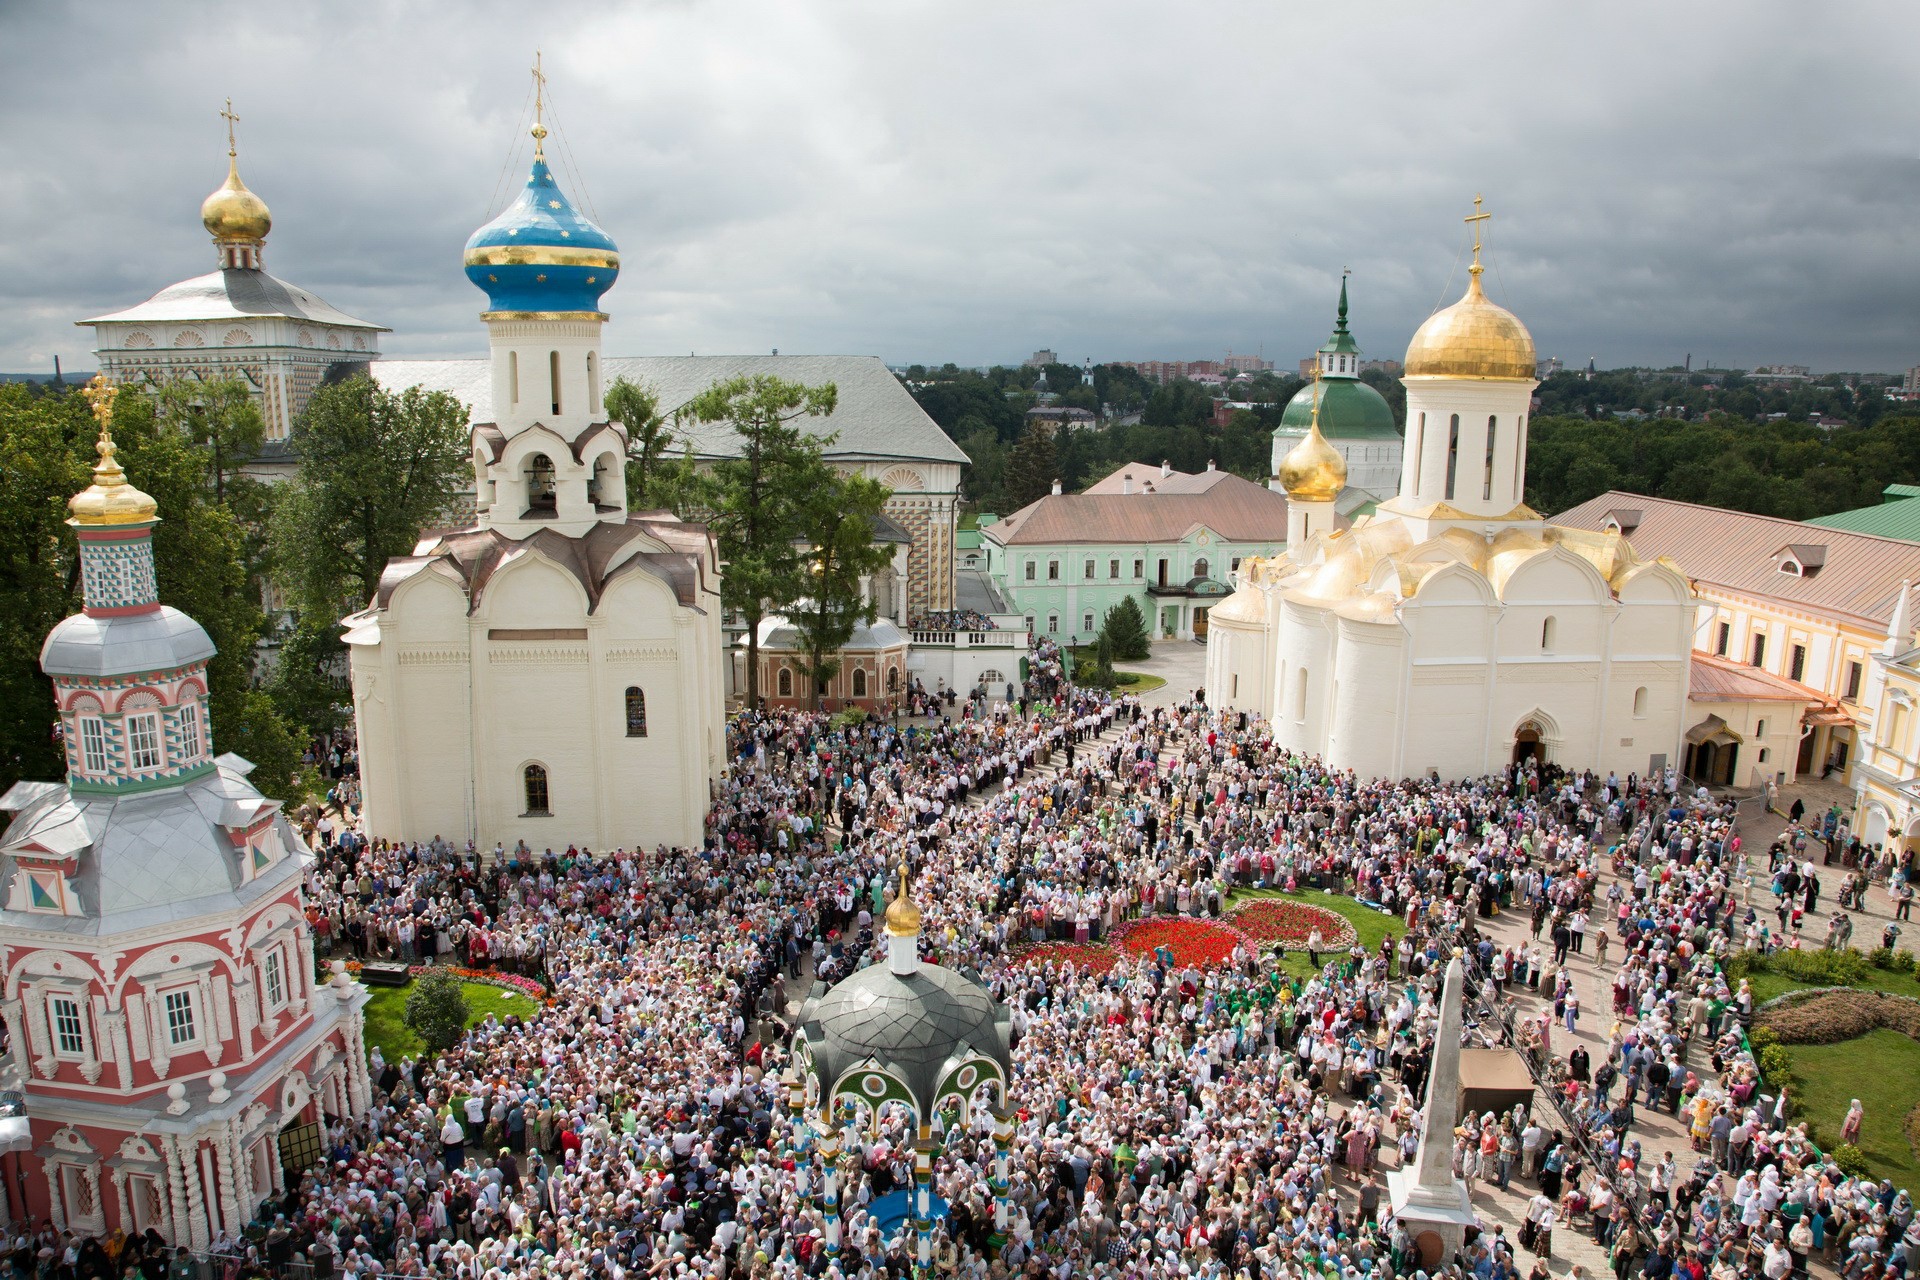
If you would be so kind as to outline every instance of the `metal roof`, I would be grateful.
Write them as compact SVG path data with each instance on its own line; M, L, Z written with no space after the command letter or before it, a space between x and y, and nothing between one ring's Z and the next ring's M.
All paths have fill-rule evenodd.
M838 390L838 404L832 415L802 421L815 434L836 433L837 439L826 451L829 458L907 459L964 464L969 458L924 411L880 358L864 356L647 356L607 358L603 363L606 382L622 377L647 384L658 393L662 410L670 413L722 380L761 374L813 386L832 381ZM382 386L396 390L416 385L451 393L467 405L474 424L493 422L491 361L484 357L440 360L378 360L369 371ZM724 423L690 423L683 433L698 457L709 458L735 456L734 434Z
M165 605L146 613L108 616L72 615L56 624L43 643L41 665L46 674L99 677L182 668L210 658L217 652L212 640L196 620L176 609Z
M226 269L171 285L134 307L76 322L81 325L117 322L182 323L234 319L255 316L277 316L375 332L391 332L387 327L369 323L339 311L316 295L259 270Z
M1855 509L1813 518L1806 522L1811 525L1910 541L1920 541L1920 496L1901 496L1876 506ZM1912 486L1889 486L1889 490L1907 488Z
M1625 535L1640 560L1669 556L1690 579L1813 614L1883 631L1890 621L1902 581L1920 581L1920 542L1882 537L1814 524L1612 490L1552 518L1553 525L1598 531L1606 527L1608 513L1622 509L1640 511L1641 521ZM1814 572L1798 575L1780 570L1780 552L1789 545L1824 547L1824 561Z
M1203 474L1214 478L1201 491L1162 491L1125 494L1111 491L1048 495L982 531L983 536L1004 546L1068 544L1142 544L1179 542L1195 529L1205 527L1230 542L1283 542L1287 536L1287 497L1231 473L1211 472ZM1158 467L1151 474L1159 480Z
M1689 700L1699 702L1775 701L1824 705L1829 701L1826 695L1807 685L1763 670L1703 651L1694 650L1689 671Z

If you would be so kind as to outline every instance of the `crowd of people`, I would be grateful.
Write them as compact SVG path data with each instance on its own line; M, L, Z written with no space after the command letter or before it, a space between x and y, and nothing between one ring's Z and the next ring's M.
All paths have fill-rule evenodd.
M1014 1011L1014 1135L1006 1239L995 1239L988 1128L939 1121L934 1190L950 1206L934 1243L941 1275L1269 1278L1416 1276L1424 1264L1384 1204L1381 1172L1415 1150L1445 957L1464 954L1489 1013L1506 1009L1553 1091L1530 1111L1467 1117L1452 1138L1456 1173L1530 1196L1518 1240L1490 1229L1438 1266L1499 1280L1546 1273L1556 1231L1589 1230L1611 1250L1619 1277L1767 1275L1823 1251L1844 1264L1847 1280L1878 1280L1907 1270L1913 1206L1891 1187L1841 1175L1768 1097L1738 1034L1752 993L1728 987L1717 964L1754 920L1752 868L1727 805L1655 778L1574 776L1530 762L1472 782L1368 781L1274 746L1258 719L1189 702L1159 709L1071 686L1055 652L1037 654L1026 701L968 699L954 716L845 725L794 710L740 717L730 729L731 767L699 848L602 851L389 844L331 824L306 888L321 952L504 968L539 979L551 996L534 1017L481 1024L451 1053L373 1065L376 1104L364 1122L330 1121L326 1161L262 1210L249 1239L218 1242L222 1257L307 1261L315 1276L860 1277L907 1274L912 1236L888 1238L868 1206L911 1179L912 1139L892 1113L841 1157L844 1248L829 1257L819 1196L826 1170L779 1084L802 983L835 980L881 956L875 925L903 863L913 869L927 960L973 968ZM1261 886L1337 893L1391 920L1385 941L1284 958L1244 946L1213 968L1123 952L1112 968L1032 957L1036 938L1099 938L1140 915L1218 913L1233 890ZM1605 1055L1555 1041L1582 1026L1571 965L1604 961L1619 949ZM1688 1161L1641 1148L1642 1114L1657 1106L1690 1124ZM1491 929L1499 915L1531 920L1531 939Z
M998 626L991 616L981 611L970 609L951 609L910 614L909 625L910 630L947 631L986 631L997 630Z

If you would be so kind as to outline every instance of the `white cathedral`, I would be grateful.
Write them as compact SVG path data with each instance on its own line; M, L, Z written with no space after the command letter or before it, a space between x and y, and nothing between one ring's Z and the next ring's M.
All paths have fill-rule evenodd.
M1640 562L1623 536L1550 526L1523 502L1528 425L1536 366L1532 337L1519 319L1484 296L1477 236L1468 290L1459 302L1434 314L1415 333L1405 359L1406 423L1398 491L1375 512L1341 528L1335 505L1348 485L1348 464L1314 422L1275 469L1291 503L1286 553L1241 564L1234 595L1210 613L1205 685L1210 705L1260 712L1280 745L1366 776L1479 776L1528 757L1623 774L1666 765L1683 732L1696 607L1690 583L1670 561Z
M471 427L478 521L471 528L426 536L412 555L390 561L369 607L345 620L369 834L403 840L457 839L471 830L483 846L523 839L536 851L579 843L596 850L700 843L712 785L724 765L722 614L718 554L708 531L665 512L629 512L625 484L626 430L607 420L604 404L600 298L619 274L618 248L557 186L543 153L544 128L536 122L532 172L519 198L466 244L466 275L488 295L492 420Z

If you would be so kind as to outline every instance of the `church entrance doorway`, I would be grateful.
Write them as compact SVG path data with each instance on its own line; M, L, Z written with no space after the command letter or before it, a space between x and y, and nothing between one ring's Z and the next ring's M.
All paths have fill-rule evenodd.
M1522 723L1516 731L1511 763L1518 765L1524 764L1530 760L1545 762L1545 752L1541 727L1536 721L1530 720Z
M1193 613L1193 636L1195 640L1203 640L1207 637L1208 625L1208 609L1196 607Z

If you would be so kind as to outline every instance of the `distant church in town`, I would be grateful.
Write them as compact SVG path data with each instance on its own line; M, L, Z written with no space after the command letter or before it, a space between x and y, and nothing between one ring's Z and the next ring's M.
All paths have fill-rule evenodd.
M1281 492L1280 470L1287 455L1305 439L1316 416L1320 431L1345 465L1345 482L1335 508L1343 518L1396 495L1403 461L1403 440L1390 406L1378 390L1361 379L1361 351L1349 329L1347 285L1343 277L1333 334L1315 355L1316 380L1295 394L1283 411L1280 426L1273 432L1271 489Z
M41 649L41 669L52 679L67 767L66 781L17 782L0 800L12 819L0 841L0 1006L9 1046L0 1087L23 1094L26 1116L0 1119L0 1150L12 1155L27 1218L86 1236L156 1231L171 1242L204 1251L217 1236L239 1234L263 1198L283 1193L323 1151L325 1118L361 1118L369 1104L361 987L341 973L321 984L301 893L310 855L276 802L251 785L247 760L212 753L206 669L215 647L198 622L158 601L152 532L159 519L155 500L132 485L118 464L109 431L113 389L101 378L90 390L102 425L92 485L70 501L85 609L54 627Z
M627 431L605 417L600 300L620 272L617 246L557 187L544 153L545 128L536 122L532 171L519 197L467 242L466 274L487 296L488 339L486 418L470 430L478 516L472 527L425 536L412 555L390 561L368 608L345 619L368 834L406 841L473 835L485 846L524 839L535 850L578 844L595 850L700 844L713 783L725 765L721 570L714 541L705 529L661 512L629 512L626 490Z
M1205 684L1211 704L1261 712L1279 744L1369 776L1479 776L1530 756L1623 774L1669 763L1686 725L1696 600L1687 578L1668 560L1640 561L1622 536L1552 526L1523 502L1529 413L1536 381L1534 344L1524 324L1484 295L1477 234L1467 293L1419 327L1405 357L1406 427L1396 492L1347 528L1335 516L1354 464L1328 440L1322 418L1345 399L1343 324L1323 351L1305 431L1274 468L1289 501L1286 552L1242 562L1233 596L1211 611Z

